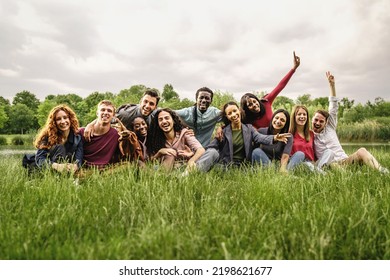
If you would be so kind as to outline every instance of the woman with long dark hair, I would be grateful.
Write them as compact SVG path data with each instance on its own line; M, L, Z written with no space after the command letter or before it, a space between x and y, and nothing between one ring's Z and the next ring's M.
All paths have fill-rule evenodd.
M243 123L247 124L251 124L257 129L268 126L272 118L273 113L272 108L272 104L275 99L278 95L285 87L300 64L300 57L296 56L294 50L293 54L294 58L294 66L287 74L279 83L274 90L270 93L266 95L261 99L252 93L245 93L242 97L240 101L240 108L242 109L243 117Z
M264 135L259 133L249 124L243 124L241 120L241 112L236 102L231 101L225 104L221 110L222 120L226 125L223 131L224 136L222 140L214 139L207 148L205 156L200 158L197 164L198 169L202 171L208 171L214 163L220 163L225 166L242 166L249 165L253 163L257 163L252 157L252 153L255 146L262 144L272 144L277 141L287 142L287 140L290 135L288 133L273 135Z
M272 160L280 161L280 172L286 172L293 169L297 165L304 160L305 157L303 152L299 151L296 152L290 157L291 150L293 145L293 137L288 137L287 143L281 142L277 142L271 145L267 145L261 144L259 148L254 149L252 156L253 159L262 163L262 165L270 165ZM288 133L289 128L290 124L290 116L289 112L283 109L279 109L274 112L271 122L268 127L262 128L258 130L261 134L268 135L276 135L282 133Z

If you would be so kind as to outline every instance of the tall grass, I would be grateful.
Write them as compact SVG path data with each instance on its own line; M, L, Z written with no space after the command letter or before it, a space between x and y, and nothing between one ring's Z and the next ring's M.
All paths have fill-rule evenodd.
M343 123L339 123L337 131L339 138L343 142L390 142L390 125L386 124L373 120L366 120L359 123L348 123L350 124Z
M350 167L345 170L331 170L324 176L311 174L301 170L286 176L272 169L258 169L247 171L233 170L226 172L214 170L206 174L191 174L187 177L181 177L178 171L167 174L149 167L144 170L138 170L132 166L126 167L112 175L94 173L75 184L73 177L47 172L28 176L20 165L21 156L9 156L1 158L0 169L1 184L0 191L0 259L390 259L390 212L390 184L389 175L383 175L363 167ZM373 151L384 166L390 167L390 154L379 151Z

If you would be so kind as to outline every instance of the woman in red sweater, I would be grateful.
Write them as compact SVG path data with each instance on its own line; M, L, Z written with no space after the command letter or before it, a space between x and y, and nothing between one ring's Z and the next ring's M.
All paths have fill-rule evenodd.
M315 155L314 148L315 150L314 141L314 133L310 128L309 117L309 113L307 107L303 105L296 105L292 110L291 116L290 127L289 131L293 137L293 146L291 150L291 155L299 151L303 152L305 156L305 160L303 163L308 166L311 171L315 171L321 173L321 174L325 173L322 169L322 167L330 162L333 158L334 153L330 150L326 149L321 157L322 158L317 159Z

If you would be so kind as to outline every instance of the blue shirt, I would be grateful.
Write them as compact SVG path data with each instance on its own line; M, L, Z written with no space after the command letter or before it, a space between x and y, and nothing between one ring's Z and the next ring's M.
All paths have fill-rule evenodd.
M204 113L200 112L198 108L196 108L197 114L197 129L195 132L195 136L205 149L209 144L216 124L221 121L220 110L215 107L210 106ZM192 129L194 129L194 118L193 111L196 106L192 106L175 111L185 123L188 126Z

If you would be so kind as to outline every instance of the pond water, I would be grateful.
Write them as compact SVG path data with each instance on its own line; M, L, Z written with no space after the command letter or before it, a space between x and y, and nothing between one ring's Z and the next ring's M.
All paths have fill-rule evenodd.
M34 153L35 151L34 147L30 146L0 146L0 155L3 156L7 156L23 154L30 153Z

